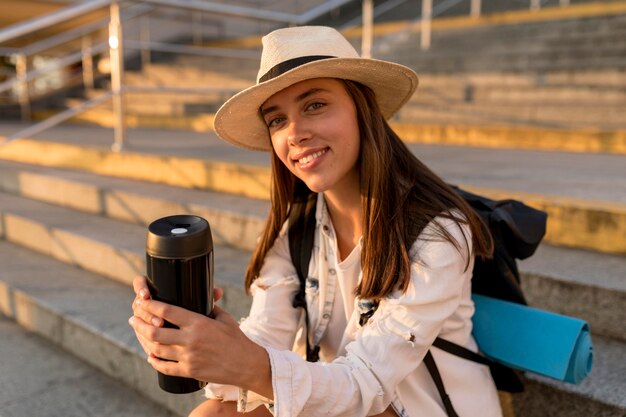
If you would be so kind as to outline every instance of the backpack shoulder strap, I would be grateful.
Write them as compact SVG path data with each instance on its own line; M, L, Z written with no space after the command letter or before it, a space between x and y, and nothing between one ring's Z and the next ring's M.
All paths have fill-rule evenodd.
M517 372L510 368L466 348L462 346L438 337L434 341L433 346L461 358L482 364L489 367L493 378L498 390L514 393L523 392L524 386L522 381Z
M453 406L450 398L446 390L439 371L435 361L430 350L428 350L423 360L423 361L432 378L434 383L441 398L448 417L459 417L455 410Z
M293 308L303 308L305 315L306 353L307 357L307 361L314 362L319 361L319 346L311 347L308 332L310 323L305 296L305 288L307 275L314 242L315 222L315 213L317 198L317 193L310 193L307 195L301 196L297 196L290 209L288 224L288 235L290 254L292 262L296 269L300 283L299 291L295 296L293 302Z

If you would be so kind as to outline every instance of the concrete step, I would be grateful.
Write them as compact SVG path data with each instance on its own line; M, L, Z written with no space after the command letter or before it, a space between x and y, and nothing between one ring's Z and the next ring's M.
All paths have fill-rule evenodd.
M466 48L474 48L477 54L514 51L520 54L532 56L539 53L548 52L569 54L578 51L590 51L593 45L619 51L619 42L623 40L623 36L626 31L626 20L622 14L619 21L614 19L618 16L589 19L544 22L518 25L498 25L468 29L460 29L437 32L433 33L430 53L437 54L457 53L468 54ZM408 40L414 40L420 36L419 32L408 34ZM399 49L402 45L398 43L394 46Z
M143 354L126 322L130 312L131 293L128 287L84 271L35 254L25 249L0 240L0 263L12 266L0 272L0 306L3 312L26 328L45 337L127 384L132 386L182 416L201 399L199 395L171 396L158 389L154 372L145 361ZM524 412L516 415L527 417L554 416L570 417L589 416L621 416L626 408L626 387L622 382L626 344L594 335L594 368L590 376L580 386L572 386L533 376L529 376L528 393L513 397L515 408ZM558 413L544 412L559 409Z
M412 68L419 73L424 71L444 73L496 71L507 72L541 72L566 71L575 68L579 70L625 69L624 64L624 58L621 53L610 48L599 49L585 52L557 55L550 53L534 56L527 56L516 54L491 54L484 57L469 55L465 58L450 54L430 58L412 53L391 53L379 54L378 58L397 62Z
M624 72L617 69L611 70L585 71L573 68L567 71L555 71L544 73L523 73L513 72L503 73L492 71L487 71L472 73L441 74L429 72L420 72L420 87L447 88L459 88L471 83L474 87L510 87L529 88L535 86L554 86L590 88L613 88L622 89L626 87L626 79Z
M579 385L568 384L532 374L526 374L525 392L513 395L513 407L517 417L590 417L623 417L626 413L626 396L624 390L624 375L626 371L624 344L615 340L593 337L594 350L593 369L589 377Z
M66 263L101 275L115 281L129 285L136 274L145 274L145 243L147 228L143 225L117 221L107 218L12 195L0 193L2 223L4 239ZM221 245L214 245L216 285L225 289L225 300L238 300L243 296L243 278L246 264L250 256L250 252ZM241 316L246 313L245 306L232 310Z
M467 84L451 91L447 91L433 88L426 85L421 88L420 94L415 94L413 102L421 102L426 105L433 104L430 95L444 96L448 102L453 100L478 104L485 104L489 103L498 104L526 105L531 104L541 107L545 105L549 106L559 104L562 110L566 111L573 107L584 107L589 108L595 105L604 106L626 106L626 90L613 87L600 88L593 86L570 86L562 85L526 86L497 85L485 86L473 86Z
M5 241L0 241L0 259L3 266L0 276L0 312L13 319L27 330L34 332L121 383L141 393L147 398L178 416L184 416L202 400L201 392L188 395L172 395L161 390L158 386L156 373L147 362L145 355L127 322L132 313L130 306L133 299L132 291L128 286L13 245Z
M545 85L547 86L521 87L501 86L479 87L471 87L471 92L465 88L461 91L457 91L454 96L463 101L467 100L473 103L480 104L486 103L524 105L532 104L540 106L559 104L565 112L570 108L593 107L593 105L604 106L626 106L626 89L617 89L613 87L604 88L581 86L559 86ZM427 91L431 89L424 88L422 92Z
M624 157L617 155L552 153L533 151L438 147L409 144L410 149L447 181L495 198L516 198L549 212L549 221L546 241L563 246L579 247L618 254L626 254L626 186L622 180ZM189 188L203 189L261 199L269 199L269 171L267 154L250 152L232 147L214 138L197 135L177 135L175 142L162 131L162 142L156 132L143 131L144 136L133 140L135 150L116 154L97 144L101 137L76 135L75 141L92 142L93 146L34 140L21 140L0 148L0 159L94 173Z
M175 415L136 392L134 388L123 384L53 344L49 340L27 330L0 314L0 358L0 408L4 417L36 416L41 417L51 417L55 416L76 417L105 415L123 417L129 417L141 415L159 417L174 417Z
M52 204L70 209L146 226L155 219L176 213L191 213L204 217L210 222L214 243L252 251L261 232L269 207L268 201L209 191L189 189L112 177L95 175L90 173L55 169L4 161L0 161L0 191Z
M227 282L231 298L242 299L241 281L244 267L263 225L262 213L266 212L268 206L259 201L158 185L95 176L87 174L65 173L56 170L45 173L1 163L0 178L21 178L20 182L6 181L0 189L29 198L1 193L0 218L4 219L5 238L10 241L41 252L52 257L127 283L134 274L144 272L143 255L145 225L155 218L181 212L203 215L210 223L216 243L227 244L240 250L219 246L216 250L216 264L219 269L221 259L236 260L242 269ZM554 247L543 245L535 256L521 263L524 287L532 305L587 319L596 333L616 338L626 338L621 325L626 319L626 312L617 306L626 305L626 257ZM119 224L111 219L120 219L137 225ZM77 203L77 195L84 196L85 203ZM52 206L31 199L41 200L56 204ZM203 193L207 201L198 203ZM109 217L109 219L94 216L94 213ZM586 301L572 304L573 299ZM80 211L93 214L75 213L75 209Z
M208 87L212 85L237 89L243 89L254 83L258 69L258 60L231 59L227 60L214 58L191 61L180 58L171 64L162 64L154 63L149 65L140 73L127 73L130 77L127 81L132 85L144 85L148 82L152 85L174 85L182 87L190 87L201 85Z
M518 97L519 101L511 100L468 102L449 100L439 97L435 100L430 100L426 97L417 97L400 110L396 116L396 120L417 124L426 122L435 116L436 120L432 122L459 124L467 123L491 126L508 126L522 125L558 129L590 129L599 128L609 130L626 130L626 106L602 102L597 104L569 102L565 100L541 101L534 102L535 96L530 100L525 102Z
M523 290L530 305L569 316L584 318L590 325L593 334L601 335L626 342L626 334L623 324L626 320L626 257L598 253L576 249L557 247L542 243L532 257L518 262Z
M590 68L624 68L623 42L626 18L622 10L613 15L582 17L569 16L562 19L540 19L512 24L503 20L501 24L455 25L452 21L446 30L442 22L433 21L432 45L429 51L415 51L414 45L419 44L420 35L415 24L413 28L397 26L395 30L387 29L388 35L377 39L374 50L375 56L402 62L420 71L449 72L494 70L518 72L531 70L542 71Z

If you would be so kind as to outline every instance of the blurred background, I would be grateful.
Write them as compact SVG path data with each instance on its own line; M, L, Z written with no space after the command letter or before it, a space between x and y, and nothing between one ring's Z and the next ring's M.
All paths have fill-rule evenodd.
M221 305L237 318L245 317L250 301L243 291L243 273L269 208L269 155L237 149L220 141L212 130L213 113L233 94L255 83L261 50L260 37L273 29L297 25L327 25L339 29L363 56L399 62L416 70L421 80L416 94L390 122L413 152L448 182L494 198L516 198L549 213L547 236L534 257L519 262L524 290L531 305L584 319L590 324L595 348L593 373L581 384L575 386L528 374L525 393L501 397L508 416L626 416L626 94L626 1L578 0L250 0L246 1L194 0L0 0L0 44L0 417L31 416L127 415L184 416L203 399L200 393L178 397L161 391L129 326L132 277L145 272L146 225L162 216L183 213L199 214L210 221L214 239L217 285L226 290Z

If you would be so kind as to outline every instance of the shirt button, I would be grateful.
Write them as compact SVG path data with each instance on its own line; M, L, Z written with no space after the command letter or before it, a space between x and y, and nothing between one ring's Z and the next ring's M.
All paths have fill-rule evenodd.
M323 228L324 231L327 232L329 231L329 227L326 225L324 225Z
M330 270L329 268L329 273L330 275L334 275L336 274L336 270L331 268Z
M331 315L327 313L326 312L323 316L324 319L328 319L330 316Z

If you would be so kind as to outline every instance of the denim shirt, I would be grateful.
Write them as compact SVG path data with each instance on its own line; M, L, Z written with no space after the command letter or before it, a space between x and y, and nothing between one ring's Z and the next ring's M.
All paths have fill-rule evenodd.
M248 337L265 348L269 355L272 373L273 399L267 399L255 393L224 385L208 384L206 397L237 401L239 412L249 411L263 404L277 417L313 416L363 416L381 413L391 404L399 417L446 417L441 399L422 361L435 338L439 336L473 350L477 349L471 333L474 308L471 298L471 273L474 261L467 262L467 254L471 252L471 239L468 227L459 227L450 219L436 218L424 230L411 247L411 280L406 292L396 291L381 301L367 322L361 320L362 314L373 311L374 305L366 299L342 300L355 304L336 352L320 352L321 363L309 363L304 360L303 312L292 307L292 300L299 287L299 281L290 257L286 225L268 254L259 276L251 287L253 301L249 317L241 321L241 329ZM309 335L313 343L320 344L330 322L335 298L338 293L337 276L338 260L336 239L323 197L320 193L316 209L316 232L305 292L310 322ZM501 410L495 386L487 367L432 348L432 352L449 395L460 417L501 417ZM435 237L434 222L439 222L457 242L459 247Z

